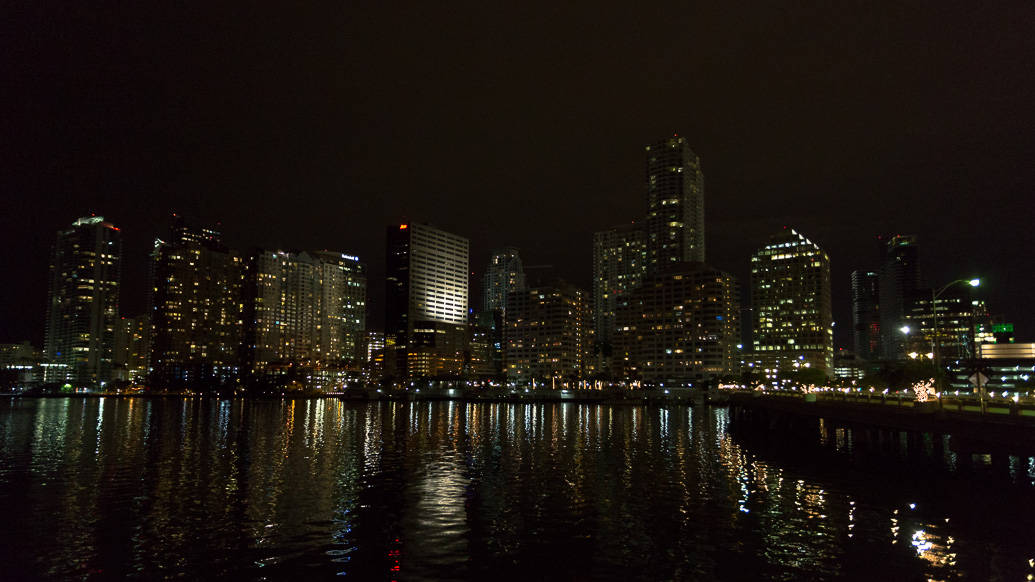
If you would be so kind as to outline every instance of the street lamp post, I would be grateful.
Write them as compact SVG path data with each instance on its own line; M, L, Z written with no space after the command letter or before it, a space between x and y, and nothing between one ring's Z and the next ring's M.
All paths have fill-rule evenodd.
M946 284L937 290L932 287L931 306L933 317L933 326L934 340L933 344L934 352L934 357L936 368L939 372L943 371L941 365L940 343L939 316L936 301L946 290L955 285L965 283L973 287L978 287L980 284L980 279L975 278L971 279L958 279ZM936 382L940 382L940 378L936 378Z

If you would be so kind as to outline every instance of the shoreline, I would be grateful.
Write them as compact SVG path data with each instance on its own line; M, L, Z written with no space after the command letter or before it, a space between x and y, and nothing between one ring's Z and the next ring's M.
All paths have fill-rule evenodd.
M300 400L335 399L353 402L367 402L388 401L395 402L440 401L526 403L574 403L620 405L663 404L692 405L724 404L728 401L723 395L693 390L674 390L668 393L659 390L641 391L551 390L530 392L490 391L476 393L454 390L379 392L375 390L357 390L349 393L306 394L231 395L167 393L97 393L41 394L0 393L0 397L38 399L71 398L168 399L265 400Z

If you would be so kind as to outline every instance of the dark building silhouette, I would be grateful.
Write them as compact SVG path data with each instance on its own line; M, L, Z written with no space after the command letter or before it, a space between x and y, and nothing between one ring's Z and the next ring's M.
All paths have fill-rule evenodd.
M113 379L129 381L133 383L139 383L146 382L150 357L150 348L151 326L147 315L141 315L133 318L121 317L116 327L113 354Z
M504 352L503 348L504 314L502 310L497 309L490 311L482 311L475 316L470 325L469 336L469 343L465 360L465 374L477 376L500 376L504 370ZM525 290L524 286L519 290Z
M481 378L498 377L502 372L502 336L503 332L502 313L499 309L489 312L482 312L469 327L464 359L463 373L466 378Z
M505 247L492 252L482 280L482 302L481 309L472 320L465 360L465 373L477 376L497 376L503 372L503 324L508 305L508 295L513 292L526 290L526 276L518 249L513 247Z
M506 311L507 303L507 296L510 292L523 290L525 286L525 275L518 248L506 247L492 251L483 279L483 295L482 310L488 312L497 310Z
M879 272L879 314L882 357L889 360L901 359L905 354L905 336L900 330L906 322L905 317L909 307L909 303L920 286L919 253L916 235L895 235L887 238L881 238L881 264Z
M851 273L851 292L854 351L853 355L856 359L868 362L881 359L880 323L879 274L873 271L857 270Z

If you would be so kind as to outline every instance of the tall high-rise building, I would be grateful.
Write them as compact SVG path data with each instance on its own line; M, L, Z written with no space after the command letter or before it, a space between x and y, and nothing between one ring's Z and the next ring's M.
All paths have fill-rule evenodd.
M557 281L552 284L534 287L511 293L508 299L508 313L503 332L505 372L508 378L521 382L541 381L552 378L575 380L584 378L589 347L587 338L590 322L590 314L587 294L581 289L562 281Z
M45 333L45 355L48 361L44 382L68 382L83 385L98 385L111 381L114 337L119 311L119 290L122 247L120 230L99 215L77 219L69 229L59 231L51 255L47 323Z
M646 229L649 269L656 271L673 262L705 262L704 180L699 157L690 149L685 137L672 136L646 147L646 168L648 212L646 220Z
M353 368L365 361L366 301L367 287L366 266L355 256L325 250L311 253L321 263L321 282L322 296L321 300L320 347L321 358L326 365L342 368Z
M879 275L875 271L857 270L851 273L851 290L854 354L855 358L868 362L876 360L881 358L880 341L880 326Z
M510 246L493 251L483 278L483 300L482 307L483 311L488 312L499 310L505 312L508 293L525 289L525 275L518 249Z
M314 388L325 389L336 388L355 378L365 361L366 269L357 257L333 251L297 252L263 250L254 252L247 264L244 293L246 366L255 379L267 378L306 369L305 379Z
M158 388L203 390L234 386L240 375L240 351L242 339L241 284L243 263L241 255L224 244L220 232L210 228L197 228L189 226L183 217L175 216L168 237L156 239L152 253L151 313L151 333L150 384Z
M879 313L882 357L891 360L904 358L905 354L905 339L900 329L904 324L910 301L920 286L919 258L917 237L912 235L896 235L881 239L881 264L879 272L879 294L880 302Z
M386 358L386 374L413 377L455 376L461 374L464 357L464 344L467 338L469 277L469 243L467 239L428 225L407 223L387 227L386 288L386 335L386 344L391 344L395 355Z
M504 315L507 309L507 298L509 293L526 290L526 275L517 249L513 247L505 247L492 252L483 280L483 294L482 309L473 320L468 338L467 355L465 369L466 374L479 376L498 375L502 370L503 361L502 339Z
M609 347L615 328L615 310L618 301L640 285L646 272L647 255L646 234L639 224L628 224L594 233L593 246L593 324L596 343Z
M285 251L263 249L252 253L247 262L244 290L245 320L245 344L248 348L247 365L251 373L262 376L276 366L310 365L319 358L318 349L320 338L320 300L323 294L319 284L321 269L319 262L307 253L293 253Z
M817 245L795 230L787 227L771 237L769 243L754 254L751 259L752 304L754 312L753 341L754 357L769 374L795 367L809 367L823 370L829 375L833 373L833 343L830 264L828 255Z
M613 366L618 377L631 377L653 382L687 384L738 372L740 367L740 317L739 290L734 277L701 263L674 263L657 273L647 277L638 288L619 298L616 313Z

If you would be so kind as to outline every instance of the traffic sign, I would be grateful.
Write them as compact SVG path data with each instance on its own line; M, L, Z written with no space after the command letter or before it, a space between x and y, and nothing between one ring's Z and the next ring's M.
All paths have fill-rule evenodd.
M986 385L989 380L989 378L980 372L976 372L975 374L971 375L968 379L972 385L979 387Z

